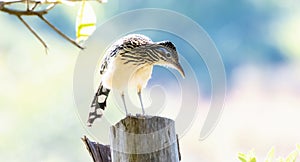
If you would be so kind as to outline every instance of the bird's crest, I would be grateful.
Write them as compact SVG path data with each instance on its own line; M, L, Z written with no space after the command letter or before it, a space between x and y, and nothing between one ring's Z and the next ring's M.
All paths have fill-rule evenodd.
M174 50L175 51L176 51L176 47L175 46L172 42L168 41L161 41L163 42L158 42L159 45L162 45L169 48Z

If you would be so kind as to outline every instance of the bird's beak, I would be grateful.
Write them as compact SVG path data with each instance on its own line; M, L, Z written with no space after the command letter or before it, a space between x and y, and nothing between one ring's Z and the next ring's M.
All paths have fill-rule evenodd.
M182 66L178 63L174 65L174 68L180 73L183 78L185 78L185 74L183 69Z

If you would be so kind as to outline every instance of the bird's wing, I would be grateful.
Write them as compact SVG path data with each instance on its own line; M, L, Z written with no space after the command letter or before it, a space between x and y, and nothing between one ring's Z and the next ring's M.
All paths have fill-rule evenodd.
M108 50L102 61L101 62L100 69L100 73L101 75L105 73L107 71L109 63L110 63L112 59L112 55L111 57L112 53L109 51ZM113 55L116 55L117 51L116 49L114 52L115 54Z
M105 73L107 70L109 65L119 53L123 48L122 44L120 44L117 40L117 42L113 44L113 45L108 48L103 59L101 63L100 69L100 73L101 75Z
M124 53L129 52L134 48L139 47L139 46L152 43L151 39L145 36L137 34L130 34L132 35L128 35L122 38L117 41L106 51L105 56L101 63L100 72L101 75L105 73L106 72L109 65L114 59L116 57L121 53Z

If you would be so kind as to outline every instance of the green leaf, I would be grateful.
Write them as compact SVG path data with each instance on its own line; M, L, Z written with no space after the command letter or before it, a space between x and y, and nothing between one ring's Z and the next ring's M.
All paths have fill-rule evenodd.
M274 148L273 146L269 151L265 160L265 162L273 162L275 149Z
M76 41L77 43L81 43L85 41L94 31L96 28L96 16L94 11L91 5L86 0L82 0L82 2L77 14L76 21Z
M247 162L247 158L245 154L243 153L238 153L238 158L239 158L241 162Z
M256 162L256 158L253 150L251 150L248 154L249 162Z
M250 162L256 162L256 157L251 157L250 160Z
M277 158L276 162L285 162L284 158L280 157L278 158Z
M253 151L251 151L246 154L242 153L238 153L238 157L240 161L245 162L256 162L256 158Z
M286 161L287 162L295 162L298 155L298 151L294 151L292 152L287 156Z

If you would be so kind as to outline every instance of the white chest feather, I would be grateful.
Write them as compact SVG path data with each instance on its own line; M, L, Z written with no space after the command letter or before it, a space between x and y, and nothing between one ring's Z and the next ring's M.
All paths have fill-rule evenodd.
M108 66L108 70L103 74L102 79L101 78L103 84L106 88L113 89L121 91L123 91L129 87L135 87L139 89L139 90L147 85L148 80L151 78L152 70L153 66L151 65L146 65L142 66L142 65L138 66L134 65L131 63L124 64L124 61L118 56L112 60Z

